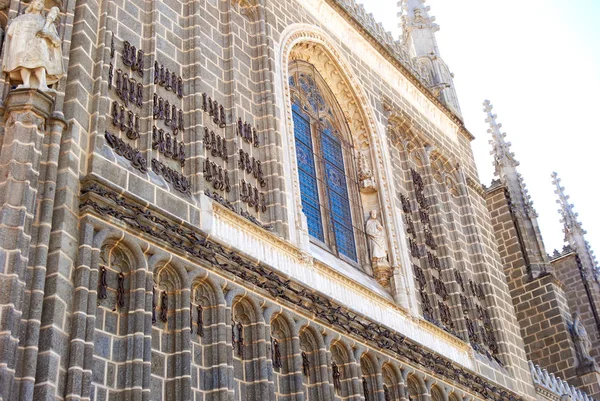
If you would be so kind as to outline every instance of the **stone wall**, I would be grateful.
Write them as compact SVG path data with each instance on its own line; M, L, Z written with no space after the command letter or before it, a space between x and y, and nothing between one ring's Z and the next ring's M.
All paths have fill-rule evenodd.
M319 398L387 399L421 395L421 399L470 396L480 399L531 399L534 393L518 329L470 147L471 136L459 120L432 95L393 46L362 30L354 14L341 10L337 2L281 0L272 2L234 1L69 1L64 2L60 29L68 76L58 83L52 109L42 116L47 129L39 129L40 175L21 236L32 242L21 250L24 262L7 304L16 300L14 325L3 335L13 350L1 368L4 399L204 399ZM314 65L338 101L351 132L356 166L374 187L360 193L364 212L378 210L387 235L392 280L384 286L370 275L368 264L354 268L309 241L300 203L288 88L288 65L297 59ZM10 124L4 123L2 157L12 154ZM239 268L240 263L258 270L268 265L261 279ZM290 285L304 297L286 300ZM417 268L421 269L426 281L421 290ZM430 298L431 309L423 308L424 293ZM277 272L280 286L268 287ZM7 14L14 17L19 9L14 3ZM409 216L415 224L414 232L407 232Z

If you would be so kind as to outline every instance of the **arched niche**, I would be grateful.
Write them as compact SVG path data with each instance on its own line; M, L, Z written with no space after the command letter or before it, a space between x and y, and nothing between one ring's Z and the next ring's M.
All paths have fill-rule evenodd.
M427 401L426 398L427 390L424 381L418 375L414 374L410 374L407 379L407 385L406 387L408 399L410 401Z
M121 233L104 231L98 234L95 239L99 250L98 258L92 260L92 274L97 274L97 290L96 323L94 333L94 351L92 384L89 395L95 399L116 398L132 398L141 397L142 393L149 390L144 384L144 377L148 377L144 368L147 354L144 339L151 329L146 324L147 310L145 301L147 272L145 259L136 243L131 240L123 238Z
M372 355L366 353L361 356L360 361L361 375L363 394L365 401L380 401L380 395L378 367L377 362Z
M397 367L396 367L390 363L384 363L382 367L383 390L384 392L384 401L395 401L400 400L403 395L403 384L401 372L398 371Z
M355 361L352 353L346 344L341 341L336 341L330 346L331 358L332 381L334 388L336 399L360 399L359 390L361 388L354 384L357 379Z
M299 338L300 342L300 351L302 362L302 379L304 396L306 401L328 401L332 399L332 395L329 378L329 365L327 359L327 351L322 336L314 327L306 326L300 330Z
M162 394L162 398L169 397L185 400L190 399L191 384L190 379L191 358L190 349L190 291L186 279L185 270L180 266L175 264L165 255L155 255L149 264L153 272L153 283L152 306L153 311L152 344L151 385L153 394Z
M301 368L297 365L298 358L296 357L299 350L298 337L295 336L294 329L294 324L285 314L281 313L276 315L271 319L270 326L270 352L272 365L274 376L275 394L278 401L289 401L296 400L300 401L302 390L299 386L301 382L302 376Z
M237 296L232 300L231 317L231 336L233 359L234 392L239 395L241 401L259 399L269 399L268 389L260 382L267 380L268 365L266 360L267 352L267 343L265 325L261 311L254 301L247 296Z
M229 332L229 325L225 320L225 302L221 287L206 277L193 280L192 285L190 308L191 331L190 335L191 343L191 363L192 391L196 397L203 395L207 400L218 399L227 393L227 389L223 389L221 384L227 380L226 372L221 367L228 362L229 349L218 345L220 338L220 333Z
M444 394L444 390L443 392L438 386L434 385L431 389L431 401L446 401Z

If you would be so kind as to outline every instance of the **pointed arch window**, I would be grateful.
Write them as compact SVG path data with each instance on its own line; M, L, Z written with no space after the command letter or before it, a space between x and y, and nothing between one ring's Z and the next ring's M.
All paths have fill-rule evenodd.
M309 63L296 61L291 64L289 81L293 100L292 109L297 160L303 211L307 219L309 233L313 241L329 250L341 258L354 264L359 263L356 240L362 230L360 225L352 223L359 219L356 206L359 202L356 183L352 147L348 127L344 119L339 106L323 79Z

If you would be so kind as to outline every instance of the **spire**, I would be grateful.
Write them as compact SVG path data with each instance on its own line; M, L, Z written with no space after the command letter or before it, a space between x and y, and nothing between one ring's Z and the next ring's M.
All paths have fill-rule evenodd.
M489 125L488 133L492 135L489 143L493 146L490 154L494 157L495 175L499 177L500 181L508 193L510 200L510 209L520 236L520 240L531 277L536 278L550 270L548 258L537 220L538 215L535 210L522 175L518 173L517 168L519 164L510 148L511 144L505 140L506 134L501 132L502 124L497 122L497 115L492 113L493 107L489 100L485 100L483 104L486 115L486 121Z
M511 150L511 143L505 140L507 134L501 132L502 124L497 122L497 115L492 113L493 106L489 100L485 100L483 104L484 107L483 111L487 114L486 121L490 127L487 132L493 137L488 141L492 147L490 154L494 157L495 175L500 177L501 182L509 187L513 201L522 201L513 203L516 212L523 212L528 216L532 218L538 218L522 175L518 173L516 169L520 164L516 159L514 154ZM516 189L519 193L514 193Z
M435 22L435 17L430 16L430 7L425 5L425 0L401 0L397 3L401 10L398 14L400 21L399 25L402 29L402 42L408 52L418 65L430 82L430 89L432 93L458 116L462 118L462 115L453 82L453 75L444 61L442 60L435 36L435 33L441 28Z
M578 219L578 215L574 210L574 205L569 202L570 197L565 192L565 188L561 186L561 180L555 171L552 175L553 183L556 187L555 194L557 194L559 199L556 201L560 206L559 212L561 216L561 222L564 226L565 240L577 253L581 261L583 267L587 272L591 272L595 280L600 282L600 269L596 258L589 244L584 237L586 233Z
M489 142L493 148L490 154L494 156L495 174L496 176L500 176L503 167L515 167L519 166L519 162L515 158L514 154L510 149L512 143L505 141L506 133L501 133L502 124L497 123L497 115L492 113L493 106L489 100L485 100L483 104L484 106L484 111L487 115L486 121L490 126L487 132L491 134L492 138Z

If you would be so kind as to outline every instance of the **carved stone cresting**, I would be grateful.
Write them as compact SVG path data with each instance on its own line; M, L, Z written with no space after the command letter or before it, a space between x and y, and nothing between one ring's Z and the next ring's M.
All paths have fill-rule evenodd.
M56 83L64 74L61 40L58 34L55 23L59 16L59 7L52 7L48 13L44 14L44 0L33 0L27 7L24 13L14 19L7 29L5 45L3 52L3 72L7 74L11 84L20 84L19 88L35 88L46 91L50 89L47 85Z
M377 133L374 115L371 110L369 100L357 79L352 75L352 69L333 45L334 41L323 31L317 27L305 24L295 24L288 27L282 34L281 61L285 96L287 132L293 133L290 90L288 79L289 61L302 60L314 65L335 96L354 137L355 149L370 157L365 162L366 166L370 166L374 182L378 190L381 202L384 206L382 213L385 217L384 224L390 240L390 259L394 268L401 266L400 248L395 225L396 218L391 197L391 183L386 174L376 173L386 171L381 140ZM297 214L296 215L296 228L301 229L302 209L294 140L294 135L288 135L289 154L292 161L292 176Z

